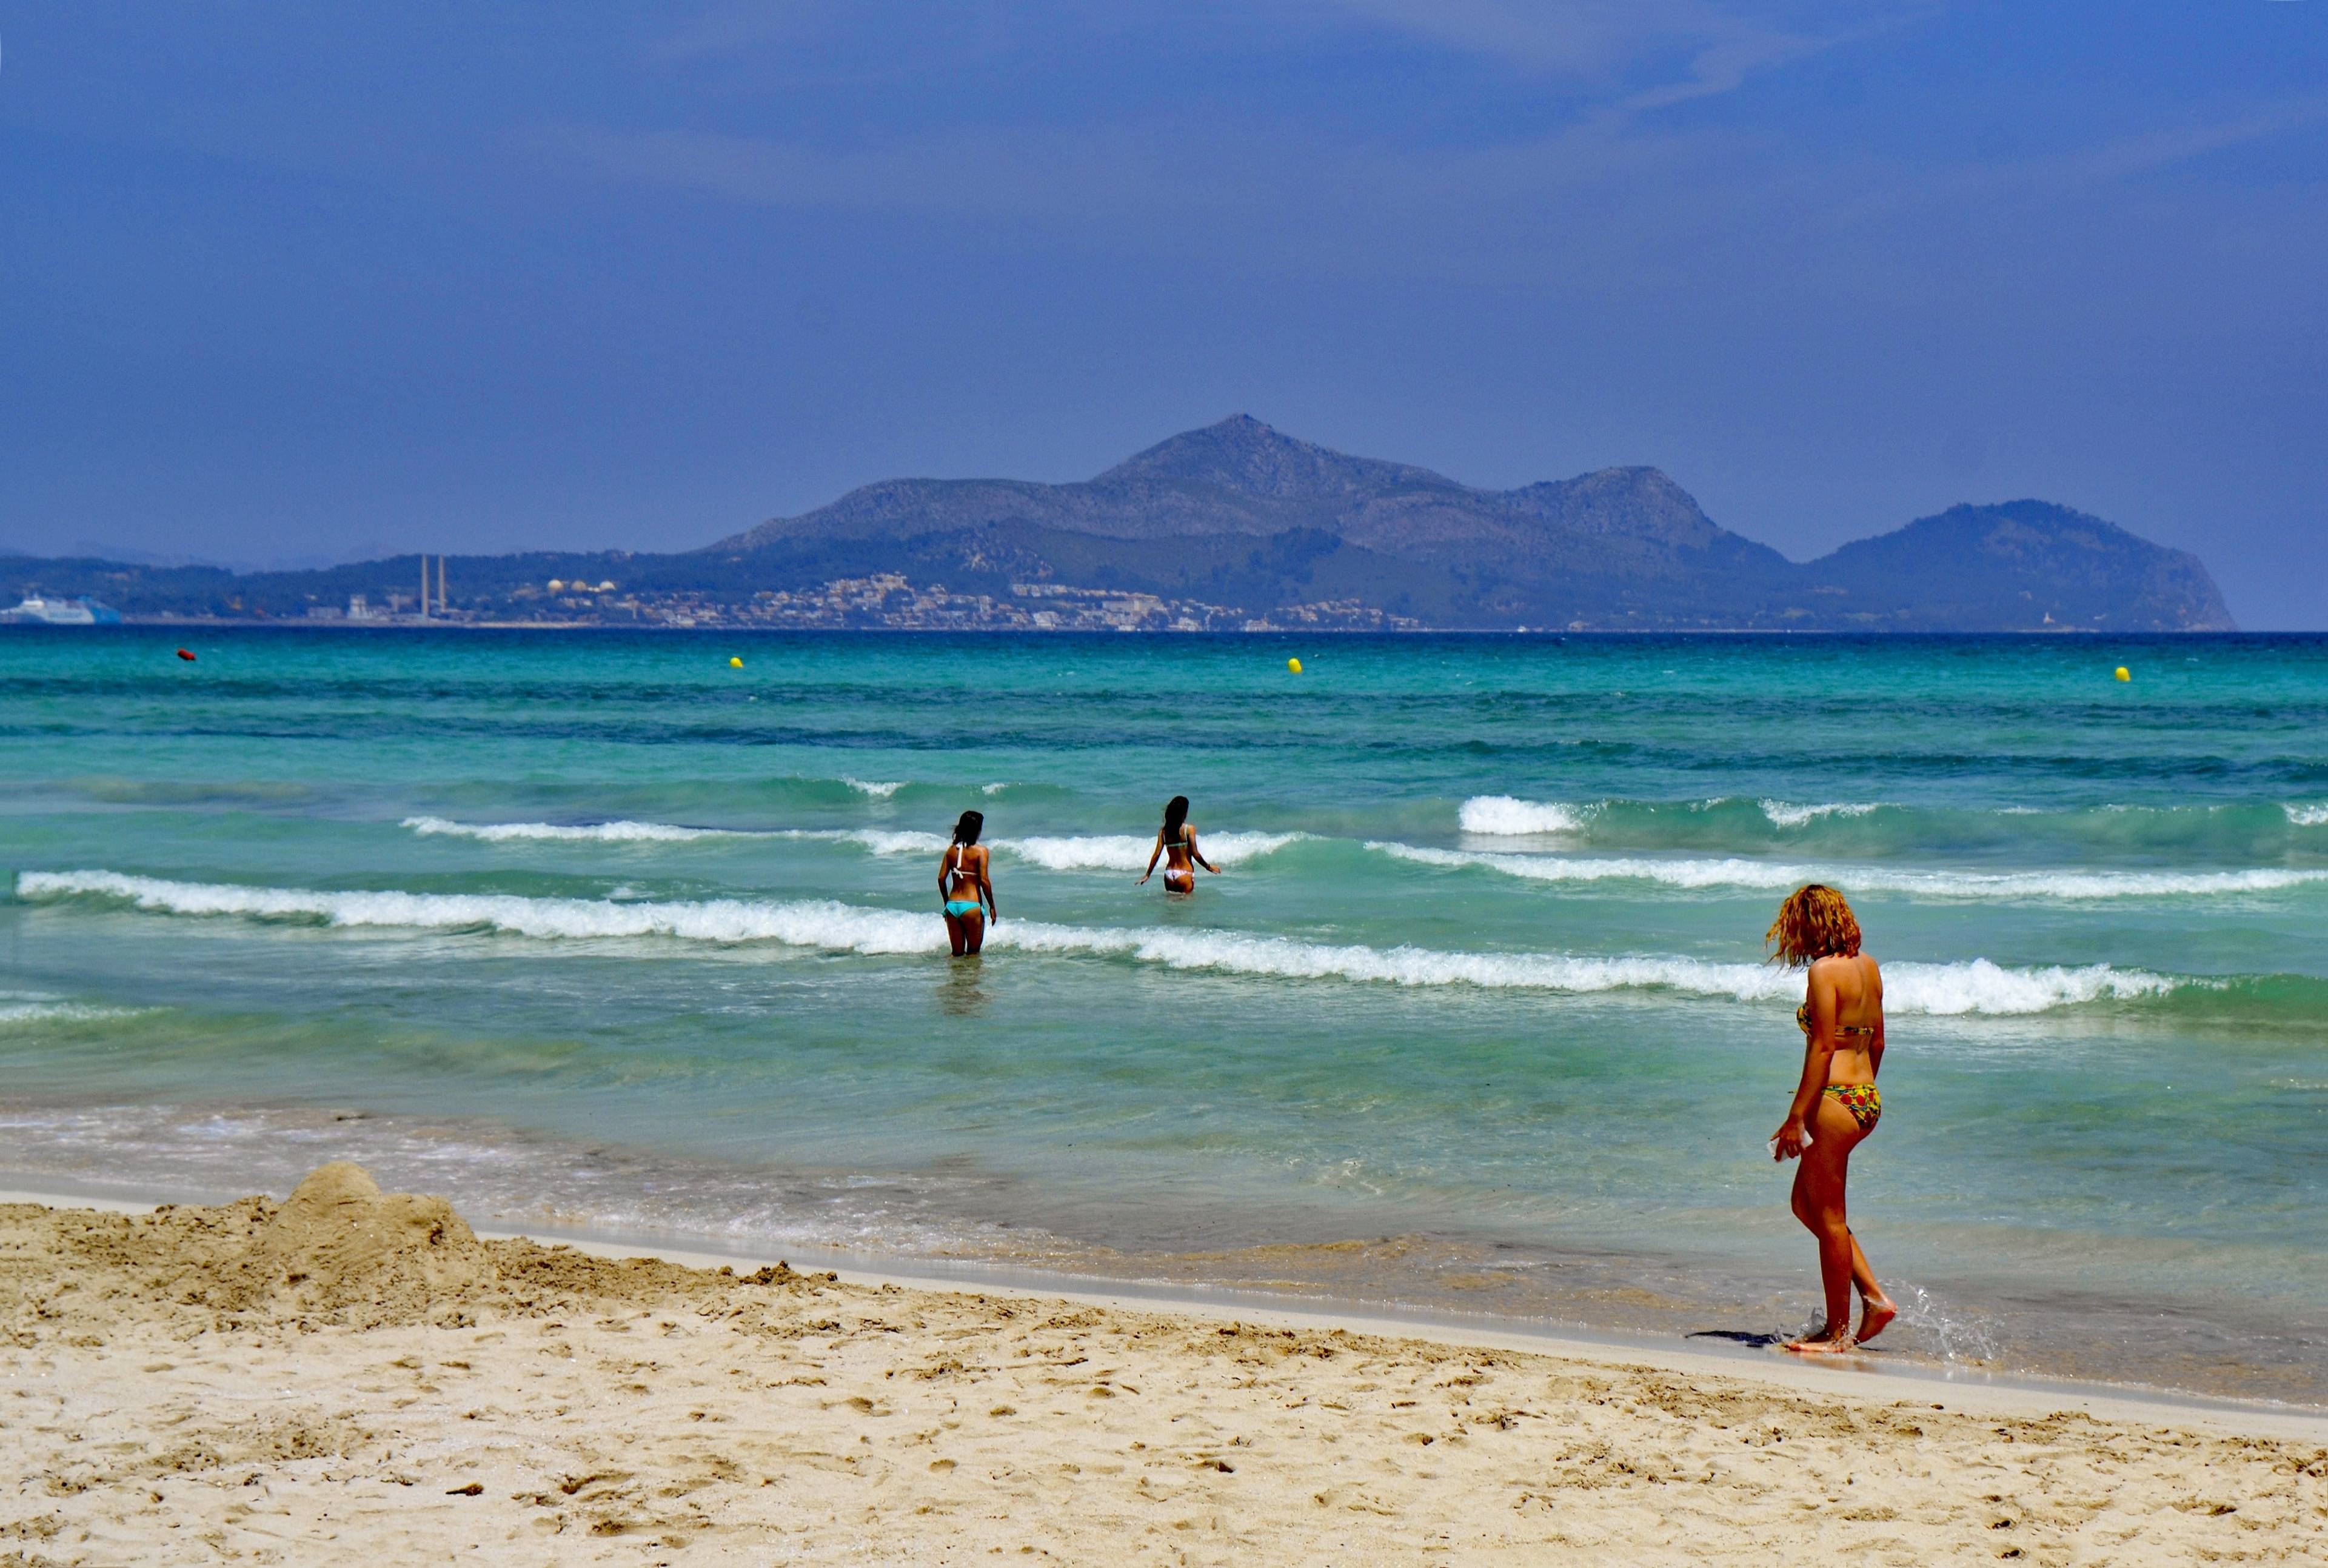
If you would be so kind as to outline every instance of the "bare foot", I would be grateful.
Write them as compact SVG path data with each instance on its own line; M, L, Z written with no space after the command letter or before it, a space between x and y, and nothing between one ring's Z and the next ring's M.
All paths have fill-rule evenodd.
M1864 1299L1863 1314L1854 1337L1857 1343L1863 1344L1879 1335L1898 1315L1897 1307L1887 1298L1876 1297Z
M1841 1336L1831 1336L1816 1338L1806 1338L1787 1343L1783 1347L1788 1352L1804 1355L1838 1355L1849 1353L1854 1347L1854 1340L1846 1333Z

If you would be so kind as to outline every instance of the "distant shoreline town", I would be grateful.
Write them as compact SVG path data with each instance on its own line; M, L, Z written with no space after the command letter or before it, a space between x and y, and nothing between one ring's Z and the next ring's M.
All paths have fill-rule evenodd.
M1169 439L1086 482L1061 485L1005 480L892 480L860 487L827 506L682 552L538 551L494 556L410 555L314 569L235 572L221 566L0 556L0 606L22 598L12 617L51 624L314 624L1078 632L2205 632L2236 628L2204 564L2095 517L2042 500L1958 506L1801 563L1714 523L1670 477L1648 467L1613 468L1507 491L1478 490L1420 467L1337 454L1240 416Z
M942 585L915 585L900 573L829 580L826 585L797 592L764 590L736 605L694 594L624 592L617 582L546 579L538 591L515 590L507 606L482 609L460 605L433 587L425 610L418 593L351 594L343 604L311 603L298 615L156 613L128 615L91 596L64 601L33 596L0 614L0 623L47 624L258 625L374 628L563 629L567 628L1244 633L1293 631L1414 632L1427 629L1415 618L1391 615L1352 599L1279 606L1261 616L1230 606L1138 592L1014 583L1007 595L955 593Z

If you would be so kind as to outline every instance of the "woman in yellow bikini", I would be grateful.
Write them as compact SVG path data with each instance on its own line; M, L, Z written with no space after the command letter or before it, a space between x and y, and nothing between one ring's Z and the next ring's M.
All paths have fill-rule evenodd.
M937 879L943 904L945 924L953 957L980 954L990 913L999 922L990 875L989 851L977 844L982 830L982 812L966 810L959 818L950 844L942 859Z
M1787 1344L1788 1351L1809 1354L1840 1354L1877 1336L1896 1316L1896 1308L1875 1280L1846 1219L1845 1193L1850 1153L1875 1129L1882 1110L1876 1080L1885 1045L1881 970L1862 950L1862 930L1841 893L1816 884L1805 886L1785 900L1767 935L1776 962L1807 968L1807 999L1796 1014L1807 1041L1803 1072L1788 1115L1770 1142L1774 1160L1801 1159L1792 1193L1792 1212L1817 1240L1826 1307L1824 1330ZM1857 1287L1863 1308L1855 1334L1850 1327L1853 1287Z

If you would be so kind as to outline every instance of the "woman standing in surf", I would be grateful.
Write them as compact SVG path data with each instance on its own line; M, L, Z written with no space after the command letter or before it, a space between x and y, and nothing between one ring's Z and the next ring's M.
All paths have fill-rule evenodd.
M1774 1160L1801 1159L1792 1192L1792 1212L1817 1241L1826 1309L1825 1329L1787 1344L1789 1352L1835 1355L1873 1338L1896 1316L1896 1308L1875 1280L1846 1219L1845 1193L1850 1155L1876 1127L1882 1108L1875 1082L1885 1047L1881 971L1873 959L1863 954L1860 926L1841 893L1816 884L1805 886L1786 899L1767 934L1776 962L1807 968L1807 997L1796 1014L1807 1043L1804 1067L1788 1115L1770 1141ZM1850 1327L1854 1286L1864 1304L1855 1334Z
M937 879L952 953L956 957L980 954L989 916L1000 921L990 877L989 851L978 844L983 823L982 812L966 810L957 821L951 843L943 856Z
M1184 795L1177 795L1169 802L1147 869L1138 884L1144 886L1153 874L1159 858L1165 860L1165 887L1169 894L1192 894L1195 887L1194 868L1198 865L1213 874L1219 875L1219 869L1205 859L1197 849L1196 831L1187 822L1190 801Z

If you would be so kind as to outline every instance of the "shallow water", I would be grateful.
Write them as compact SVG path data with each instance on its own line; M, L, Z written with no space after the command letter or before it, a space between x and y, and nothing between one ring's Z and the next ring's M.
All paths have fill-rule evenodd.
M805 637L282 632L204 634L191 666L156 632L0 631L0 842L15 897L0 907L0 1180L220 1195L288 1183L335 1152L460 1200L471 1216L1199 1282L1608 1326L1752 1335L1802 1327L1817 1310L1813 1262L1762 1148L1793 1084L1798 982L1759 962L1778 895L1814 876L1851 892L1889 979L1885 1118L1854 1169L1854 1226L1913 1306L1888 1354L2328 1404L2323 1202L2328 1189L2328 640L2254 637L2190 640ZM1003 919L979 964L945 960L933 874L946 828L965 806L987 812ZM1182 790L1224 874L1182 902L1133 887L1162 797Z

